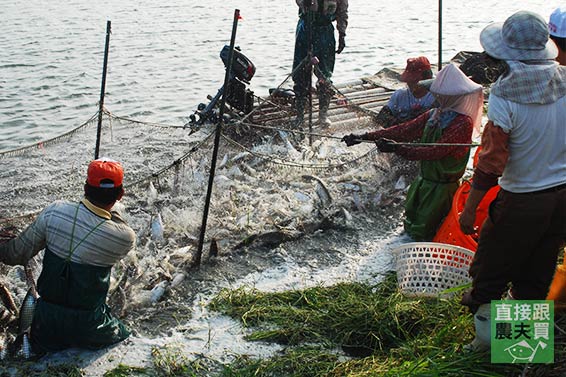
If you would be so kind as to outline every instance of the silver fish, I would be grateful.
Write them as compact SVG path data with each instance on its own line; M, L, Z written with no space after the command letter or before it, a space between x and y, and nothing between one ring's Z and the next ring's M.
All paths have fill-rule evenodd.
M28 330L31 326L37 300L35 295L34 288L30 288L27 293L22 302L20 309L19 321L18 326L18 334L22 334Z
M316 181L316 188L315 190L321 202L323 207L325 207L331 204L332 202L332 198L328 189L326 185L323 180L318 177L310 175L303 175L302 178L308 180L312 180Z
M149 205L153 204L156 200L158 196L158 192L154 185L152 181L150 181L148 187L148 195L147 200Z
M151 238L155 241L163 241L164 237L164 227L161 215L162 214L158 213L152 218L151 225Z
M151 303L155 303L159 301L162 298L170 284L169 281L165 280L161 282L154 286L150 293L150 299Z
M24 332L22 342L21 353L24 359L28 359L32 357L33 353L32 352L31 346L28 335L29 334L25 333Z
M220 169L226 166L226 165L228 161L228 154L225 154L221 162L219 163L217 168Z
M181 284L181 283L185 278L185 274L183 273L179 273L175 274L171 282L171 287L175 287Z

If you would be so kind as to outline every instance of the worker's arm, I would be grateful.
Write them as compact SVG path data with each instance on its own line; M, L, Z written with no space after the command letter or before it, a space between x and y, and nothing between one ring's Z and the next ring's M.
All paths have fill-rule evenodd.
M482 149L479 154L478 159L478 163L474 171L474 175L472 181L472 187L467 199L459 220L461 230L466 234L472 234L475 232L474 227L476 216L476 210L479 204L489 189L497 185L498 179L502 174L509 156L508 141L509 143L509 134L505 132L502 128L489 121L486 125L482 137Z
M344 38L346 35L346 31L348 24L348 0L337 0L337 7L335 15L337 23L337 28L339 35L339 37Z
M24 265L34 256L40 251L45 248L46 241L45 234L46 224L44 212L39 215L37 219L20 234L15 238L5 243L0 245L0 262L10 265Z

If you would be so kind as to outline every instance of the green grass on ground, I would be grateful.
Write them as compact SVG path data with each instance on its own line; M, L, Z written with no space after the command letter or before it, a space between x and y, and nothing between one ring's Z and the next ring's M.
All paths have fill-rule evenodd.
M285 351L269 359L259 360L241 357L225 368L224 375L229 377L260 376L456 376L566 376L566 351L564 334L557 331L555 342L555 363L551 365L491 364L488 354L468 353L462 347L471 341L474 333L472 316L459 303L459 294L450 299L406 297L398 291L395 277L392 273L379 285L373 286L357 283L342 283L329 287L318 287L297 291L267 293L248 288L221 291L210 304L211 308L239 320L250 329L249 340L277 342L288 346Z

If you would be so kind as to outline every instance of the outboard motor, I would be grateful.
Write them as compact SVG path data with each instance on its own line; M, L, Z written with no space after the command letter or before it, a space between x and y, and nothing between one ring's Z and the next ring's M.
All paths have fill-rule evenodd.
M226 101L227 103L246 114L250 113L253 108L253 91L248 90L245 85L250 83L250 81L254 75L256 70L255 66L241 51L237 46L234 51L231 71L231 75L227 92ZM229 52L230 47L226 44L219 55L227 69L228 64Z
M254 75L256 70L255 66L241 51L239 47L235 47L233 57L228 84L226 91L226 103L240 112L247 114L251 112L253 108L253 91L247 89L247 86ZM199 104L196 111L190 115L190 120L188 124L194 133L206 120L215 123L219 121L218 114L215 110L225 89L223 85L206 106L204 103ZM228 69L230 46L225 45L219 54L224 64L226 69Z

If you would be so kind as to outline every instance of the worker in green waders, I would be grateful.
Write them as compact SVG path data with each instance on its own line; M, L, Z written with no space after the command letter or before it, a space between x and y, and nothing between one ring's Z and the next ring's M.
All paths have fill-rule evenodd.
M357 144L365 140L375 141L379 150L386 153L393 152L409 160L421 160L419 174L410 187L406 197L404 227L409 236L416 241L429 241L433 239L439 226L451 208L453 196L457 190L468 161L470 147L452 144L470 144L474 129L479 132L483 107L483 97L482 86L475 83L463 74L457 66L449 64L439 72L437 78L422 84L430 84L430 90L440 107L432 109L412 120L389 128L358 135L352 134L344 136L342 140L349 146ZM395 143L419 142L418 146Z
M86 182L84 186L85 197L80 202L56 201L44 209L33 223L18 236L0 246L0 262L11 265L24 264L44 249L42 269L37 282L38 297L29 333L33 352L37 354L62 350L71 347L98 349L125 340L130 334L121 321L114 317L106 303L112 266L128 254L135 244L135 233L112 207L123 195L123 168L118 162L107 159L98 159L89 164Z
M308 51L312 51L312 56L318 59L314 72L318 78L316 86L319 103L319 123L324 126L330 126L330 121L327 114L331 99L334 94L331 85L331 80L335 63L335 54L340 54L345 47L346 30L348 23L348 0L296 0L299 10L299 18L296 30L293 69L293 75L295 98L295 104L297 115L294 126L299 127L303 123L306 103L309 90L309 75L312 71L308 59ZM338 47L336 47L335 30L333 24L335 20L338 33ZM308 45L310 40L312 48Z

